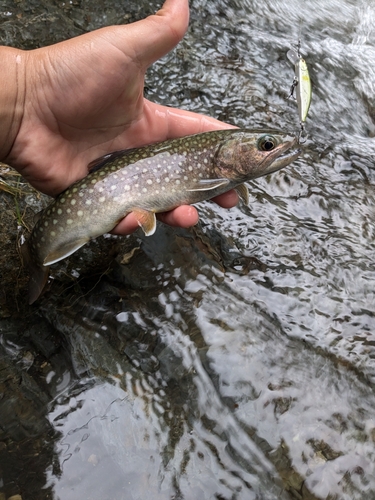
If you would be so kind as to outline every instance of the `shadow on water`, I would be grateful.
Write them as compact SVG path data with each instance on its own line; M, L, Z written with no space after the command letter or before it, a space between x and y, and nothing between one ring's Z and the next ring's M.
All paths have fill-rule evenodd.
M161 103L201 112L243 126L299 130L295 102L286 100L293 74L284 54L298 38L311 71L314 95L307 124L309 136L302 157L285 170L249 183L250 204L227 211L209 203L200 204L201 224L189 231L160 226L153 237L101 238L53 269L55 280L37 309L25 312L26 318L0 320L0 369L0 500L20 493L24 499L252 499L323 499L332 500L373 499L375 492L375 399L374 238L375 28L375 8L370 1L312 1L307 8L302 0L282 1L231 0L211 2L192 0L190 30L177 49L155 64L147 74L147 98ZM10 2L1 13L0 31L3 43L28 48L50 43L108 24L134 21L157 9L153 2L99 2Z

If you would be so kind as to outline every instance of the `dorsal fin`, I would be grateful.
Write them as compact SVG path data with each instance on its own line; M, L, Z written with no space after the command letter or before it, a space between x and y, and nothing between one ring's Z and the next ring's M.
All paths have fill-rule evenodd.
M130 148L132 149L128 149L116 151L105 155L94 160L89 163L87 167L89 173L94 172L100 169L107 164L117 158L121 156L124 156L131 153L136 149L139 149L137 148Z

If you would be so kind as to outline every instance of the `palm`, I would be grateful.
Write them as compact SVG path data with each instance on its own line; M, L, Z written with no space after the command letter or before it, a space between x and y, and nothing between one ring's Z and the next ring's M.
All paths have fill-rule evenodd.
M187 112L157 105L143 98L144 75L148 66L171 49L183 35L188 21L188 2L184 0L167 0L159 14L130 25L105 28L52 46L32 51L25 58L26 83L24 112L20 128L8 160L16 168L39 190L51 195L57 195L69 185L87 174L87 163L109 152L159 141L174 137L227 126L213 119ZM193 223L198 216L192 212L194 216L183 221L179 219L167 219L167 222L179 225ZM134 223L121 229L123 233L134 227ZM231 200L223 203L229 206L234 205L233 195Z
M24 162L23 174L37 188L50 194L56 194L75 180L87 174L87 164L92 160L108 152L159 140L164 139L159 126L157 134L153 133L153 119L147 111L151 104L143 99L143 83L146 67L137 65L128 55L117 48L104 37L106 30L87 35L87 43L72 51L72 45L76 40L65 42L54 47L54 53L47 66L44 57L34 60L30 71L38 73L37 88L32 89L33 97L25 111L23 123L18 136L19 143L23 144L23 136L28 138L16 160L19 164ZM94 49L89 45L94 42Z

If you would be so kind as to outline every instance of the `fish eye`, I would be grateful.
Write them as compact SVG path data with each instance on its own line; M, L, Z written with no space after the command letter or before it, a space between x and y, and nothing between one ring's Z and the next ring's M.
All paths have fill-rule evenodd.
M267 152L272 150L277 146L278 142L276 138L270 135L265 135L260 138L258 142L258 149L262 150Z

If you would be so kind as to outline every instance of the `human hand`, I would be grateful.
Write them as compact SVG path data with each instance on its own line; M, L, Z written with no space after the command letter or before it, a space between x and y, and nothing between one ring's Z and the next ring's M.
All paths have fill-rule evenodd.
M2 146L3 160L14 167L38 190L53 196L58 194L75 181L87 175L87 165L94 159L113 151L135 147L195 133L230 127L226 124L205 116L152 103L143 97L145 71L152 63L172 49L182 38L188 25L189 13L188 0L167 0L157 14L130 25L108 27L47 47L27 52L3 47L10 78L16 74L17 92L11 130ZM181 206L170 212L158 215L160 219L171 225L187 227L197 223L198 213L193 206ZM115 229L116 234L128 234L138 227L135 217L130 213ZM215 199L223 207L233 207L238 201L237 193L231 191ZM7 81L6 88L10 88L14 81Z

